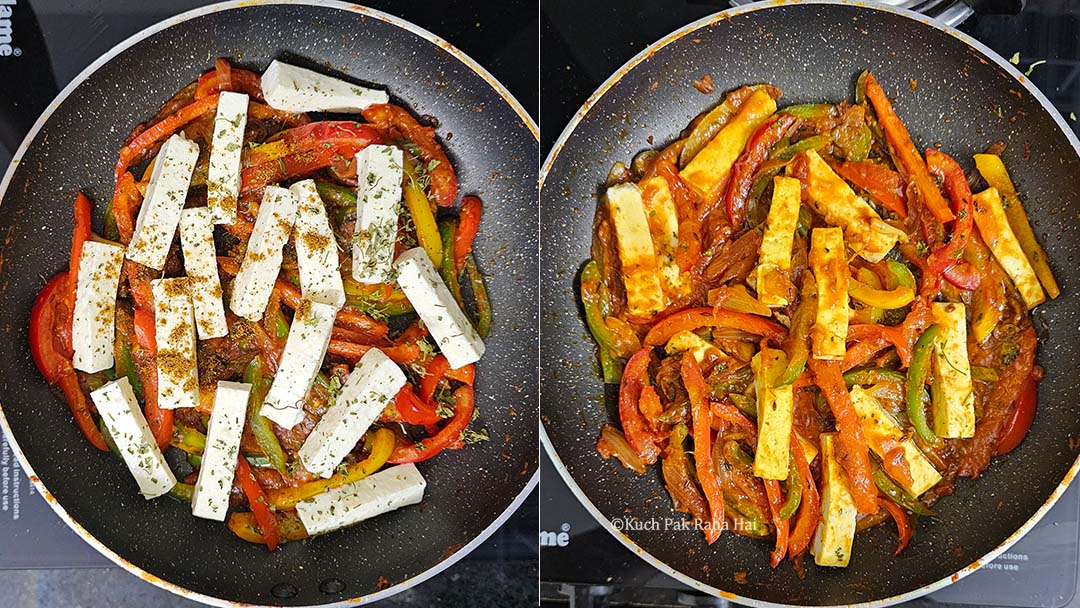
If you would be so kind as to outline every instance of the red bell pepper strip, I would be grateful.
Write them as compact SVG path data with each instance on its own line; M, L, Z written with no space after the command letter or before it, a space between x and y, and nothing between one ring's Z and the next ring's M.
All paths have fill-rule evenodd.
M632 448L647 464L654 464L661 451L659 445L664 437L659 433L652 431L640 408L640 399L645 386L649 384L648 369L650 361L650 349L644 348L633 355L626 364L620 383L618 409L624 435Z
M774 550L770 552L770 566L776 568L785 556L789 545L789 522L782 517L780 513L784 503L784 497L781 492L780 484L777 480L769 479L763 479L768 500L772 523L775 529L776 539Z
M693 330L704 327L723 327L739 329L753 334L760 335L777 344L781 343L786 335L786 329L780 324L772 320L756 315L723 309L703 308L694 308L675 313L658 322L645 336L643 346L653 347L665 344L673 336L683 330Z
M348 329L361 333L371 341L381 340L387 335L389 328L386 324L375 320L368 316L352 310L342 309L336 314L336 323L344 326ZM299 307L302 300L302 295L299 288L293 284L283 279L278 279L275 284L275 288L279 293L282 302L294 310ZM235 275L239 268L232 262L224 262L230 258L218 258L219 263L225 272Z
M910 522L907 515L902 508L890 499L883 497L877 499L879 504L887 510L896 524L899 538L899 544L893 555L899 555L908 544L911 536L911 529Z
M429 364L420 385L420 390L419 397L425 402L431 402L434 398L438 383L446 374L450 367L445 355L441 354L435 356Z
M69 263L67 307L69 311L74 311L79 271L79 264L84 243L90 239L91 231L90 226L91 214L89 200L82 192L76 194L74 205L74 225Z
M443 450L449 448L453 449L456 444L460 443L461 435L471 421L474 409L474 395L472 387L465 384L454 391L453 396L455 400L454 408L455 412L454 417L434 435L411 445L397 444L388 461L393 464L401 464L428 460Z
M711 544L720 537L725 519L725 508L722 489L712 460L711 429L711 411L706 384L699 366L692 353L686 352L683 356L680 369L681 375L688 394L691 408L694 461L699 482L705 494L709 507L710 519L706 524L705 534L707 542Z
M994 454L1000 456L1013 450L1022 442L1028 432L1035 416L1037 401L1037 382L1034 376L1029 375L1021 387L1011 415L1006 419L1003 430L996 446Z
M251 510L258 524L264 541L269 551L275 550L280 540L280 532L276 518L270 507L266 494L254 475L245 457L241 454L238 458L236 471L236 475L243 491L246 496Z
M741 156L737 159L732 167L725 199L727 214L733 228L738 232L742 230L746 217L746 205L754 180L754 176L765 160L770 150L785 134L796 121L796 117L790 114L775 114L760 125L750 137Z
M478 197L470 195L464 197L460 208L458 225L454 238L453 256L455 272L460 274L465 264L465 258L472 249L474 240L479 228L482 204Z
M715 401L711 401L711 411L713 416L720 419L742 427L750 432L753 436L757 436L757 428L755 423L741 411L737 408L725 402Z
M907 218L905 185L902 176L898 173L881 164L863 161L848 161L831 164L834 171L842 178L858 188L868 193L870 197L902 218Z
M134 139L121 149L114 173L116 188L114 192L114 198L120 193L119 186L122 177L132 163L151 146L165 139L191 122L212 111L216 110L219 94L213 94L189 104L161 121L143 131Z
M358 139L342 143L335 143L297 152L266 162L244 168L241 173L241 194L251 193L267 185L277 183L291 177L308 174L332 165L343 165L351 168L355 174L355 154L369 145L382 142L374 131L370 131L371 139Z
M863 341L871 339L882 340L894 346L903 366L910 365L912 354L912 344L909 343L902 326L888 326L873 324L857 324L849 326L847 340Z
M68 290L67 273L61 273L52 278L35 298L30 317L30 343L32 356L39 370L50 384L58 385L65 395L65 399L78 427L91 444L103 451L109 450L90 412L89 405L71 361L61 353L58 347L62 341L57 334L70 332L70 324L67 320L64 308Z
M415 361L420 354L420 349L415 343L411 344L378 345L364 344L358 344L336 340L331 340L328 347L328 353L340 356L353 361L357 361L373 348L378 348L389 358L397 363L406 365Z
M142 196L136 186L134 178L130 171L125 171L118 181L112 201L111 209L117 228L121 243L128 244L133 237L135 213L135 209L141 204Z
M421 125L406 109L390 104L380 104L371 106L362 111L363 117L381 131L386 139L391 141L400 137L409 140L417 146L425 163L431 178L429 193L439 207L451 207L456 199L458 185L456 175L448 158L436 139L434 128Z
M140 378L143 384L144 398L144 411L147 422L160 448L163 449L169 445L174 429L174 412L170 409L166 409L158 407L158 382L156 366L145 366L140 372ZM156 334L154 314L147 309L136 307L134 313L134 331L137 344L153 356L157 355Z
M939 222L944 223L956 219L929 174L926 164L911 139L909 132L895 112L887 96L872 74L867 71L865 81L865 92L873 107L887 140L897 157L899 167L909 181L914 183L926 207Z
M853 500L858 511L865 514L872 514L877 512L878 507L876 502L877 490L872 476L867 443L863 435L861 423L852 403L842 375L842 364L837 361L822 360L811 358L809 362L817 384L829 405L834 416L839 433L838 452L838 459L842 464L848 478Z
M197 101L212 94L224 91L232 91L244 93L255 99L262 100L261 79L260 75L251 71L232 67L227 60L218 58L215 62L215 70L207 73L200 77L194 96Z
M798 438L792 433L791 440L794 461L800 480L803 484L802 496L796 522L789 539L789 555L793 557L802 554L808 547L817 529L821 514L821 504L816 485Z
M283 131L274 138L272 145L262 146L252 149L244 161L246 167L273 162L282 157L321 147L326 148L342 145L354 145L359 151L371 143L381 143L381 138L378 132L369 125L352 121L320 121L309 123ZM275 148L273 152L262 151L271 147Z
M971 290L978 286L979 276L978 272L947 272L960 266L967 266L960 258L972 232L973 222L972 194L965 175L959 164L950 156L931 148L926 151L927 164L931 173L943 179L945 188L950 197L957 219L954 225L950 241L930 254L927 263L932 276L943 276L963 289Z
M437 413L437 408L429 401L424 400L415 393L411 384L406 384L397 394L395 398L395 406L401 420L409 424L422 426L436 424L442 420Z

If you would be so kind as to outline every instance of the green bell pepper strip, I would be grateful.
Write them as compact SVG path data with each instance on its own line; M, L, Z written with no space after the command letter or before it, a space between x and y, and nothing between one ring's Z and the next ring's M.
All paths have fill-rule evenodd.
M904 508L918 515L931 516L937 515L918 499L912 497L889 478L882 469L876 468L873 473L875 484L879 490L895 502Z
M823 118L827 116L834 106L827 104L809 104L803 104L791 105L780 109L778 112L788 114L803 119L812 119Z
M849 389L856 385L870 385L885 382L905 382L906 376L901 372L889 369L872 367L862 367L850 370L843 375L846 384Z
M190 502L193 500L194 490L194 485L182 482L177 482L168 493L169 496L175 499L186 502Z
M940 331L940 326L935 324L927 328L922 334L914 346L912 359L908 372L906 387L906 404L908 417L920 437L929 442L934 442L937 438L928 425L926 411L922 398L925 384L928 375L934 347L934 340Z
M802 489L803 484L793 460L790 466L790 470L787 482L787 496L785 502L781 508L780 513L781 519L786 520L794 516L798 509L801 503Z
M858 137L853 148L848 153L847 160L859 162L864 161L868 158L871 149L873 138L872 133L867 125L863 124Z
M464 309L459 281L454 269L453 256L443 256L442 264L439 267L440 274L448 288L460 307ZM452 251L457 227L457 219L450 219L439 223L439 230L442 240L442 246L444 251Z
M116 361L116 377L127 377L134 393L139 402L143 400L144 390L141 377L136 370L131 352L131 343L125 339L120 339L120 351Z
M189 453L187 456L187 460L190 465L195 468L201 468L202 462L202 456L199 454L193 454Z
M808 339L817 314L816 287L813 281L804 274L800 294L800 301L792 316L788 335L783 344L783 349L787 357L787 367L780 376L777 386L783 386L793 384L801 375L805 369L810 352Z
M355 213L356 199L356 193L354 188L344 186L328 182L316 181L315 185L318 192L323 201L331 208L337 208L346 207Z
M658 418L662 423L669 424L677 424L687 422L690 418L690 407L688 401L684 401L680 403L674 404L663 411Z
M599 289L601 282L600 272L596 260L590 260L581 271L580 280L580 297L585 313L586 323L598 346L604 382L608 384L618 384L621 378L623 365L613 354L615 348L614 339L604 322Z
M272 423L259 413L263 401L271 383L271 379L263 376L261 363L257 357L249 364L244 373L244 381L253 386L249 399L247 417L257 443L270 462L272 467L280 473L286 474L286 456L274 431Z
M972 365L971 370L972 379L981 382L997 382L1000 378L998 372L992 368Z
M763 170L755 179L749 194L747 200L756 202L760 199L765 190L772 182L774 177L778 175L784 167L782 165Z
M484 278L477 265L474 255L471 251L465 258L465 269L472 289L475 309L475 326L481 338L486 338L490 330L492 319L491 305Z
M98 420L98 427L104 441L112 453L118 457L122 457L122 455L115 443L105 423L104 418Z
M754 399L743 394L737 393L729 393L728 397L733 404L742 412L752 418L757 419L757 407Z
M776 158L783 160L792 160L798 153L810 150L817 150L831 143L832 140L830 135L826 134L809 137L801 140L776 153Z
M906 264L894 260L886 261L889 272L889 276L885 286L889 289L893 289L897 287L906 287L913 290L917 290L916 280L913 274Z

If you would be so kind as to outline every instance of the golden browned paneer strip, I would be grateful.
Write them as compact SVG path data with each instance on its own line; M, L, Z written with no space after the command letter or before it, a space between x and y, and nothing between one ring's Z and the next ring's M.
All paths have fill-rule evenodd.
M1008 203L1005 212L1010 226L1040 281L1052 300L1060 295L1060 289L1049 266L1046 253L1035 237L1023 205L1000 157L988 154L975 154L974 159L978 171L990 187L996 188Z
M766 305L772 307L780 307L788 305L787 290L782 286L789 282L780 275L790 272L793 240L798 220L801 203L801 183L796 179L777 175L773 180L773 194L759 251L759 263L755 270L756 288L759 300Z
M808 201L814 210L829 224L843 228L846 243L856 254L873 263L880 262L898 241L905 242L908 238L903 231L885 222L869 204L855 193L847 183L834 172L815 150L805 152L808 165L807 186Z
M811 331L813 356L818 359L842 360L846 353L846 340L849 318L848 301L848 287L849 281L843 233L839 227L815 228L812 233L809 260L810 267L816 280L817 292L817 312L814 326Z
M939 437L950 438L966 438L974 436L975 424L974 397L967 345L966 307L963 303L935 302L931 305L932 322L942 327L934 342L933 369L934 376L931 388L934 433Z
M824 487L822 494L822 509L821 518L810 551L815 557L815 563L820 566L845 567L849 564L856 525L857 512L847 482L846 476L836 456L834 443L836 440L835 433L821 433L820 438Z
M882 459L887 458L887 451L891 446L899 445L911 476L911 483L901 479L893 479L910 494L917 497L931 488L941 480L941 476L928 459L917 446L912 438L905 433L903 428L872 393L858 386L854 386L850 392L852 404L861 422L865 438L870 449Z
M680 172L680 176L697 191L699 195L706 195L727 179L733 165L741 154L747 141L755 129L776 111L776 104L772 97L764 90L757 90L741 105L737 113L720 131Z
M650 317L664 308L664 298L660 282L660 273L640 190L634 183L615 185L607 190L605 199L615 233L627 299L627 307L631 315L640 318Z
M779 387L773 386L777 377L782 373L787 364L783 351L775 349L766 349L752 357L751 366L754 373L757 408L758 436L753 467L754 475L763 479L786 480L790 469L789 462L793 416L793 387L790 383Z
M642 193L643 203L660 269L662 287L666 296L666 302L669 306L677 301L684 301L690 296L691 286L689 274L681 270L676 259L679 246L678 234L679 230L678 216L674 201L665 178L661 176L656 176L638 183Z
M1045 301L1045 295L1035 271L1029 261L1011 227L1002 204L1002 199L997 189L992 187L974 195L973 200L974 219L980 234L1018 290L1028 309L1031 309Z

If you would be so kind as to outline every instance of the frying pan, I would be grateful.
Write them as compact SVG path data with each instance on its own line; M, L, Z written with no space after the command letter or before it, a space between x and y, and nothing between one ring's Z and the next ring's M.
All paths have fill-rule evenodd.
M458 560L490 535L536 485L536 235L537 128L509 93L471 59L429 32L380 12L339 2L277 3L230 2L182 14L139 33L97 60L60 93L25 139L0 185L0 260L0 322L9 348L0 360L0 422L29 477L58 514L89 543L119 565L163 588L212 604L316 605L383 598L423 581ZM97 227L112 189L112 165L126 133L178 90L210 67L215 57L227 57L243 67L260 71L275 57L387 88L396 102L440 120L440 135L454 134L447 146L465 193L478 193L487 203L476 252L488 280L495 320L477 376L478 427L487 428L492 439L418 465L428 482L424 503L372 519L348 530L285 546L272 554L235 538L222 524L192 517L188 505L166 499L142 500L121 460L92 448L75 427L65 405L47 387L29 356L27 326L31 303L44 278L66 267L72 194L81 189L95 201Z
M542 316L541 439L569 487L605 528L656 568L697 589L750 605L882 605L909 600L958 580L1010 546L1042 517L1076 475L1080 414L1074 361L1080 349L1076 334L1080 305L1072 290L1078 274L1074 261L1080 250L1076 218L1080 210L1080 144L1043 95L1006 61L968 36L908 11L834 0L822 2L767 2L726 11L685 26L644 50L606 81L572 119L541 168L541 222L551 228L541 242ZM1015 452L1000 458L977 480L958 479L955 494L937 503L938 518L920 518L910 547L895 558L896 534L886 524L857 535L849 568L818 568L808 560L806 580L800 580L790 566L768 567L769 544L726 534L709 547L700 533L665 529L665 518L677 518L657 468L641 476L600 458L594 449L602 423L617 420L613 387L606 391L596 371L595 350L577 305L575 277L589 254L593 211L610 164L674 140L693 116L717 102L720 93L742 84L768 82L783 89L783 104L851 98L857 73L870 68L889 93L916 140L924 149L936 142L970 168L970 156L1000 138L1009 146L1004 156L1065 292L1038 310L1049 326L1050 341L1040 346L1038 362L1047 371L1039 392L1039 410L1027 439ZM710 73L718 92L706 98L688 84ZM658 529L615 529L611 521L659 521Z

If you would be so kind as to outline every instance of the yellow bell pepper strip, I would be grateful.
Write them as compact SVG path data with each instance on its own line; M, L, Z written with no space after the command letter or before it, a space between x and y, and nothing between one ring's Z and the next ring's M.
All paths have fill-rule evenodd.
M618 383L622 373L622 365L615 356L616 349L614 338L605 323L601 309L600 296L600 272L595 260L590 260L581 271L580 280L580 298L584 309L586 323L594 339L597 343L604 383L613 384Z
M937 514L930 509L918 499L912 497L905 491L888 477L888 476L882 469L878 468L874 470L874 480L877 487L882 493L901 506L916 514L926 516L934 516Z
M691 353L683 353L680 372L689 397L693 421L692 427L694 448L694 458L698 480L705 494L709 507L710 519L704 523L706 540L710 545L720 537L724 521L724 497L712 459L711 421L712 417L705 380L696 360Z
M1009 203L1005 210L1008 222L1020 245L1048 295L1053 299L1060 295L1060 288L1052 272L1045 252L1033 233L1028 217L1014 185L1001 160L997 155L983 154L975 154L974 159L977 170L990 186L995 189Z
M266 544L261 528L254 514L249 512L235 512L230 515L227 524L228 528L241 539L254 544ZM310 537L298 516L293 513L278 512L274 514L276 527L278 531L280 541L289 542L303 540Z
M695 308L672 314L654 325L642 341L645 347L654 347L666 344L671 337L683 330L693 330L705 327L723 327L739 329L746 332L762 336L777 344L781 343L787 334L786 329L777 322L755 315L720 309L702 308Z
M851 278L848 292L851 298L869 306L886 310L898 309L908 305L914 300L915 292L911 287L899 286L891 290L877 289Z
M476 329L481 338L486 338L490 330L492 322L492 312L490 300L483 274L479 270L473 253L470 251L465 258L465 273L469 280L473 295L475 316L473 320Z
M837 446L839 461L843 463L844 470L848 479L851 493L857 510L861 513L872 514L877 512L876 491L873 482L867 443L863 434L861 422L851 401L850 395L845 385L841 369L842 362L810 358L809 364L814 374L816 383L826 400L835 418L839 439Z
M928 442L936 442L937 438L928 423L923 394L925 390L925 385L933 357L934 342L941 328L935 324L930 326L924 331L915 345L908 373L906 387L906 407L909 420L922 439Z
M807 273L803 273L800 300L791 318L790 328L787 336L782 346L787 356L788 365L778 380L778 386L794 384L803 373L810 354L809 337L817 316L817 308L816 287L814 279Z
M409 156L404 164L405 181L403 191L404 202L411 216L416 233L418 243L425 249L437 269L441 266L444 254L443 245L438 225L429 200L421 184L417 181L416 168Z
M280 534L275 516L268 505L265 492L255 477L245 457L241 454L237 461L236 477L248 501L249 506L261 532L263 540L269 551L274 551L280 540Z
M766 317L771 317L772 313L771 309L759 299L752 296L743 284L725 285L709 291L708 296L709 303L718 309L750 314Z
M802 119L817 119L827 117L833 110L835 106L828 104L814 104L809 103L805 104L797 104L784 107L777 112L787 114Z
M859 267L853 277L849 278L849 303L853 310L849 318L849 324L860 324L864 323L879 324L883 320L885 311L879 307L859 302L851 304L852 297L851 288L860 286L871 289L880 290L883 286L879 277L871 269L864 267Z
M396 439L393 431L387 428L380 428L374 431L369 455L362 461L347 465L329 478L307 482L295 487L284 487L267 491L267 499L272 508L281 511L295 508L297 503L337 487L364 479L383 467L394 450Z
M881 127L889 144L897 158L897 165L905 175L908 181L914 183L925 206L938 221L944 223L952 220L956 217L950 209L938 188L930 176L927 166L911 139L910 134L901 120L897 115L884 91L870 72L866 72L864 82L866 95L874 109Z
M259 413L264 398L270 386L272 379L264 371L264 365L258 357L249 364L244 373L244 381L253 386L249 398L247 420L258 445L274 469L283 475L287 473L286 463L287 459L273 428L273 424Z

